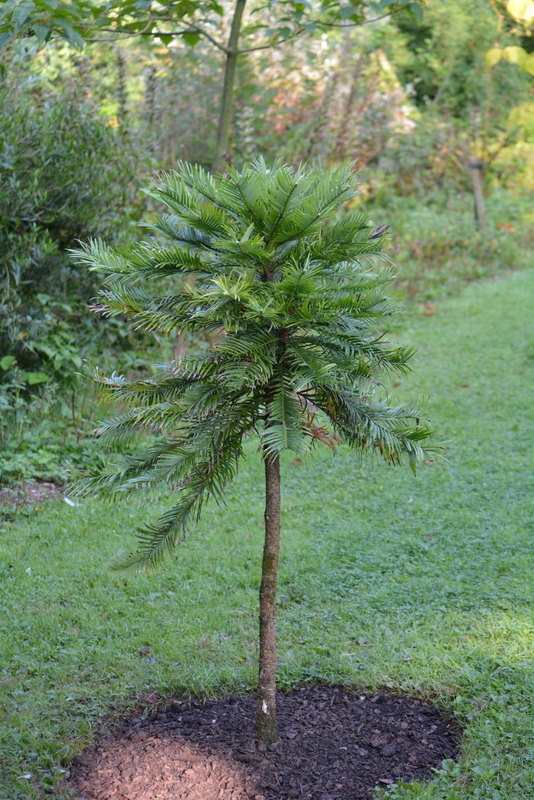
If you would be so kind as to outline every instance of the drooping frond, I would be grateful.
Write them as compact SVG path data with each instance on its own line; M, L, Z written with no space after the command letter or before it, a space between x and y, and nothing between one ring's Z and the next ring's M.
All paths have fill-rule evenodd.
M348 444L364 451L373 450L391 464L399 464L405 456L414 471L417 463L435 452L424 443L434 431L427 419L422 418L419 411L401 406L392 407L384 401L374 401L350 391L332 391L321 387L313 396L313 403L328 416L335 429Z
M226 486L235 477L242 452L241 443L239 437L229 437L222 442L222 446L208 458L197 460L188 477L180 487L180 497L178 503L168 510L154 523L138 529L138 546L136 550L125 557L116 559L115 566L119 568L154 566L162 560L165 555L186 532L191 524L198 521L204 504L210 495L220 500Z

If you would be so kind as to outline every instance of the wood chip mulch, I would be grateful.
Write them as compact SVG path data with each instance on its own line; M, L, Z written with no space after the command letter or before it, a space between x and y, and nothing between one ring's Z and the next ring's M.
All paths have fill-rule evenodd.
M75 797L95 800L371 800L374 787L430 778L444 759L456 759L459 754L459 728L441 716L437 709L411 697L380 695L374 697L362 696L342 687L317 686L296 689L278 696L279 742L267 747L254 741L253 725L255 702L253 698L237 697L205 702L175 701L143 718L135 718L103 734L97 744L88 747L74 758L69 782Z

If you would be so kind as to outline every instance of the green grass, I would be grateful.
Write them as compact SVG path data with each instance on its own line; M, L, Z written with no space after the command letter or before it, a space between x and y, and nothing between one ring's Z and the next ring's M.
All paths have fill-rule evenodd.
M534 294L534 271L526 271L469 287L456 299L443 302L432 316L406 315L397 336L420 347L414 374L394 390L402 400L423 394L440 440L447 442L448 460L421 469L415 479L409 471L373 462L361 464L343 447L335 457L322 450L300 467L287 458L283 470L283 545L279 599L280 686L313 680L350 683L371 691L383 686L427 695L457 717L466 730L460 764L447 763L430 784L391 789L390 796L426 800L526 800L534 795L534 641L533 532L534 336L531 299ZM262 511L261 465L252 448L238 479L230 488L227 508L208 507L201 523L164 569L153 575L110 572L107 558L131 545L134 524L157 514L160 507L108 506L89 500L74 508L62 502L32 511L26 519L4 525L0 537L0 572L2 587L0 694L1 799L35 797L34 780L53 786L59 770L90 738L100 716L125 708L149 690L203 694L250 690L255 682L257 596L260 562ZM147 645L149 656L138 654Z

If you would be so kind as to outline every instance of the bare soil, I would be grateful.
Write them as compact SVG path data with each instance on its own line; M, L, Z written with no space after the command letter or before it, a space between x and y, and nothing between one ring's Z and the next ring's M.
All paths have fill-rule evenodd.
M96 744L88 747L74 758L70 780L76 798L93 800L370 800L374 787L429 778L444 759L456 759L459 753L459 728L453 723L443 718L437 709L413 698L383 695L363 696L342 687L316 686L297 689L278 695L279 742L267 747L255 741L253 724L255 707L254 698L236 697L204 702L176 700L164 707L145 711L149 715L128 720L103 733Z
M38 505L51 500L55 500L64 495L65 491L64 487L52 482L40 481L0 487L0 507L3 505L12 505L16 506L29 505Z

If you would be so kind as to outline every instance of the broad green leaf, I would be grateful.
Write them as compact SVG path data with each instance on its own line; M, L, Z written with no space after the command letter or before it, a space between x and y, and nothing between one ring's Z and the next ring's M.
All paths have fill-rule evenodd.
M418 2L411 2L408 9L411 14L417 21L421 21L423 18L423 10L421 6Z
M530 53L526 58L522 65L522 69L528 73L534 76L534 53Z
M3 370L7 370L11 366L16 363L16 358L12 355L8 355L3 357L0 361L0 368Z
M80 34L76 31L68 20L60 17L61 18L56 18L57 25L63 30L62 36L70 44L81 50L84 46L84 41Z
M43 45L47 41L51 34L51 26L34 23L32 27L39 45Z
M534 102L526 102L521 104L512 110L509 117L509 124L513 126L521 126L530 133L534 133Z
M503 56L503 52L499 47L493 48L486 52L485 57L485 62L487 66L491 68L498 64L501 60Z
M42 372L29 372L25 374L26 378L29 385L34 385L46 382L50 380L50 376Z
M517 20L525 23L528 25L534 23L534 0L507 0L506 7L509 14Z
M37 7L41 7L47 10L55 10L58 6L57 0L34 0L34 2Z
M522 48L518 46L509 46L503 49L503 57L510 63L512 63L522 67L526 59L527 55L526 51Z
M349 19L355 16L358 12L356 8L352 5L346 6L340 6L338 13L341 19Z
M33 2L23 2L16 6L12 14L12 21L15 32L18 34L30 18L32 13L35 9Z
M187 44L192 47L195 47L201 39L201 35L194 33L186 33L182 37Z

